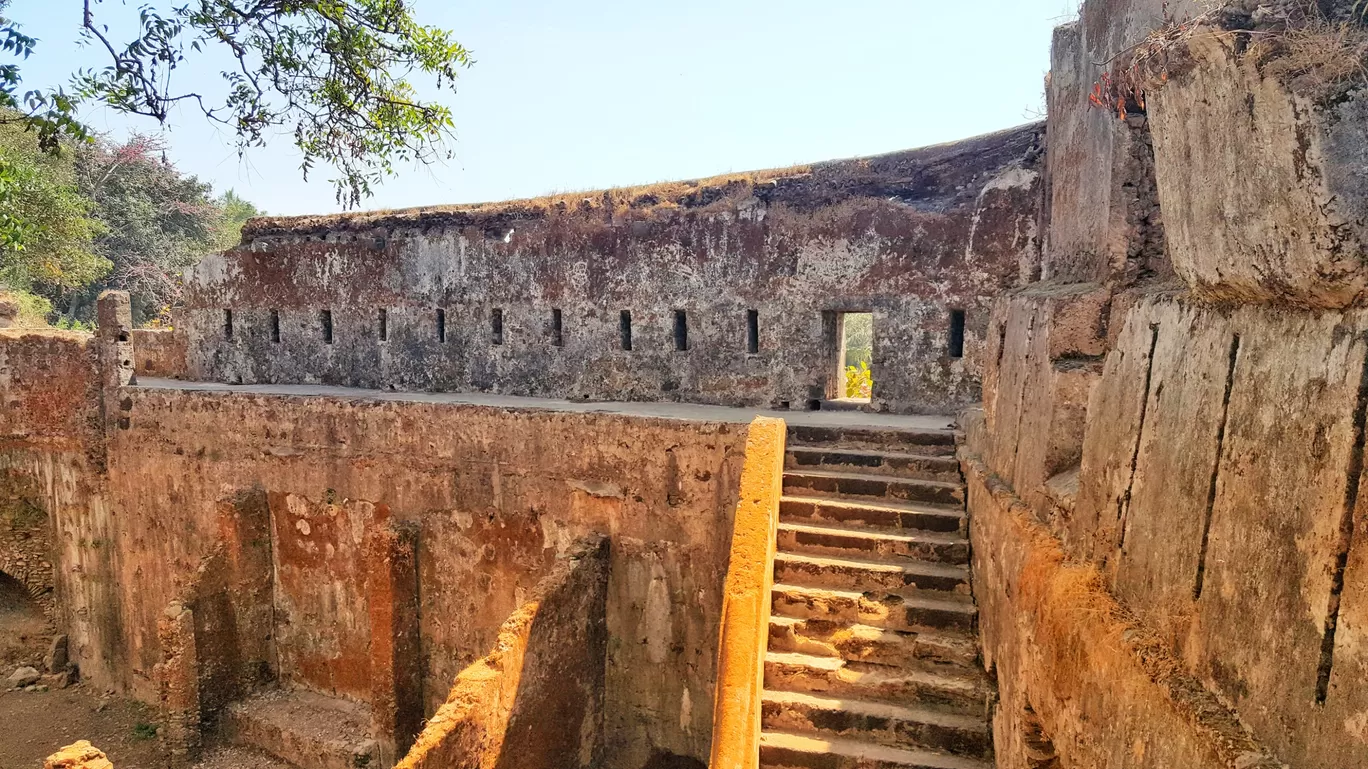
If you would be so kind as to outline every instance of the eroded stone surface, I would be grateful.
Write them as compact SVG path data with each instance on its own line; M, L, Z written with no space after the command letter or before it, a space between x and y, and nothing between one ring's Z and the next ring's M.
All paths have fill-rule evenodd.
M1368 286L1368 267L1363 258L1364 243L1368 241L1368 197L1361 177L1368 148L1368 99L1360 89L1329 108L1262 70L1256 56L1235 53L1236 37L1209 28L1196 34L1187 46L1191 65L1155 91L1150 100L1158 182L1175 270L1199 294L1213 299L1252 302L1280 301L1315 307L1342 308L1361 299Z
M843 396L835 377L836 311L873 312L877 407L898 412L944 413L977 398L983 336L991 300L1035 268L1040 126L1028 126L949 145L747 176L597 193L582 197L350 216L260 220L248 226L242 247L203 261L192 275L184 316L191 378L228 382L320 383L407 390L475 391L590 400L672 401L803 408L811 401ZM952 310L964 311L962 358L950 352ZM749 339L752 311L757 337Z

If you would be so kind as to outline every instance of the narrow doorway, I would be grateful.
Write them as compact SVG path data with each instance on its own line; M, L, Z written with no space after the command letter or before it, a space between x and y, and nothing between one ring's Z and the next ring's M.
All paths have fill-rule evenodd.
M838 346L836 380L838 384L837 399L859 403L867 403L871 401L874 383L873 360L873 314L869 312L843 312L837 314L836 335Z

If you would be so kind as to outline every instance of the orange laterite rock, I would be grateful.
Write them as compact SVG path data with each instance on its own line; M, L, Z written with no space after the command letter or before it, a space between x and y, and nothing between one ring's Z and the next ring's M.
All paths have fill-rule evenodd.
M64 747L44 760L44 769L113 769L113 764L108 759L105 753L92 745L89 741L82 740Z

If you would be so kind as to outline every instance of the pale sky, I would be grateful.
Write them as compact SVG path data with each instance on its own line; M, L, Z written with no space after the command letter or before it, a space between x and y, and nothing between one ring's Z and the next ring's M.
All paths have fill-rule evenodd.
M687 2L507 0L482 4L412 0L419 22L449 28L477 59L445 102L453 109L458 133L454 159L440 166L413 168L390 179L361 207L370 209L500 200L703 176L894 151L978 135L1039 118L1052 27L1071 19L1077 0L842 0L691 0ZM229 136L186 109L163 129L153 121L95 108L83 116L97 129L121 138L131 132L164 133L173 163L223 190L231 188L274 215L340 211L325 168L304 182L288 135L240 160ZM41 42L22 70L26 87L64 83L74 68L104 66L97 49L79 44L81 2L16 0L7 13ZM185 90L213 88L220 68L207 60L178 74ZM136 14L138 4L106 0L96 10L108 19Z

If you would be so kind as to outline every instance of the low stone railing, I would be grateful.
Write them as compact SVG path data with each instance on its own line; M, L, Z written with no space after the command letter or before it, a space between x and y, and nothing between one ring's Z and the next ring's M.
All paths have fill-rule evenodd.
M758 764L763 663L768 640L777 523L782 486L786 425L784 420L760 417L750 424L735 516L718 649L718 673L715 695L710 766L714 769L754 769Z
M534 589L532 596L503 623L491 653L460 672L446 701L431 718L408 754L398 764L396 769L530 769L599 766L603 751L603 697L607 638L606 609L609 541L598 535L578 541Z

